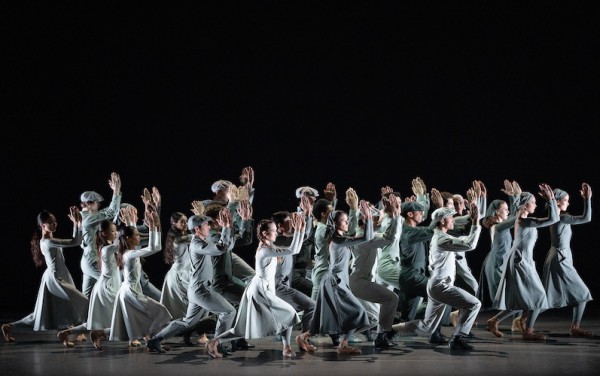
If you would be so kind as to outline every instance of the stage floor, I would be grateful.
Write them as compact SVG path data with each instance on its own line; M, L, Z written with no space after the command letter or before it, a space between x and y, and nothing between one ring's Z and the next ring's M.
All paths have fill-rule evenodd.
M569 331L571 312L568 308L543 312L535 328L548 336L544 342L525 342L519 334L511 334L511 320L507 319L499 326L505 337L497 338L487 331L484 325L493 312L481 312L472 333L476 336L469 341L476 349L469 352L450 352L447 345L432 345L423 337L403 337L394 339L399 345L395 348L381 351L374 348L370 341L356 344L363 352L359 355L339 355L332 346L329 337L313 337L312 341L318 346L318 351L309 354L297 351L297 358L282 359L281 343L273 337L249 340L257 347L246 351L236 351L230 356L220 359L211 359L203 346L187 347L179 336L164 342L171 347L165 354L150 353L144 348L129 348L127 342L104 342L104 349L100 351L94 349L89 341L76 343L75 348L65 348L58 342L55 331L43 332L15 331L16 343L7 343L2 339L0 345L0 362L3 375L104 375L114 374L157 375L258 375L262 376L275 375L345 375L465 375L591 375L600 372L600 336L589 338L571 338ZM589 309L584 317L583 328L600 334L600 317ZM448 336L452 333L453 327L445 326L441 331ZM2 323L13 320L5 314Z

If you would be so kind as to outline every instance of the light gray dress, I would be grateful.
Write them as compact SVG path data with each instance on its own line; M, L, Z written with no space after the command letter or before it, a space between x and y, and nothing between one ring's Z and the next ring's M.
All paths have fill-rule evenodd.
M545 290L537 271L533 257L533 251L538 235L538 228L550 226L559 220L559 215L556 200L548 200L549 218L538 218L530 217L517 219L513 243L508 262L500 281L493 307L499 310L527 310L548 309L548 303Z
M513 239L512 232L511 232L514 227L516 216L515 196L510 195L509 198L509 204L511 215L504 221L494 225L493 239L490 250L483 261L479 281L479 287L476 295L482 304L481 311L492 310L494 301L503 271L506 266L509 257Z
M307 228L298 254L289 254L278 256L277 263L277 267L275 276L276 286L276 295L291 305L298 313L302 312L302 333L309 329L309 325L314 313L315 301L299 290L294 287L292 283L294 275L295 261L300 252L304 251L304 241L312 235L312 229L310 224L311 218L306 216ZM293 240L293 236L288 236L278 235L274 243L277 246L283 246L290 247Z
M169 311L173 317L185 317L188 304L188 299L187 292L190 279L191 261L189 250L190 242L193 235L188 233L187 235L177 237L173 243L174 249L173 262L165 275L161 292L160 303L164 305Z
M573 305L583 302L591 301L592 297L588 288L580 277L573 264L573 258L570 243L572 236L572 232L571 225L586 223L591 222L591 198L587 198L582 216L574 216L567 213L560 214L560 220L550 227L551 246L546 257L543 269L542 279L544 287L546 290L549 308L556 308Z
M149 245L143 248L126 251L123 255L124 279L116 297L111 324L110 341L116 341L135 340L156 334L159 330L170 322L172 317L167 308L154 299L144 295L140 281L141 273L141 266L140 257L146 257L161 251L161 232L151 231Z
M315 311L311 325L311 334L344 334L352 330L361 332L374 326L369 320L367 312L359 300L352 292L349 285L349 265L352 254L351 248L365 243L373 239L373 225L372 220L366 220L365 225L366 230L363 236L354 238L334 234L329 245L329 254L330 258L328 270L322 278L316 304Z
M11 324L16 328L25 327L32 327L34 331L49 330L61 330L73 325L84 323L87 317L89 303L88 298L75 287L72 277L65 263L63 248L80 246L82 239L82 231L75 225L72 239L40 239L40 247L46 263L46 269L43 273L34 310L31 314Z
M255 266L256 274L247 286L241 299L235 324L231 331L236 337L242 337L248 339L272 336L285 330L300 322L300 320L295 308L277 295L277 286L275 278L277 267L277 257L297 254L300 250L305 231L295 231L289 247L272 245L271 247L259 246L255 255Z
M315 250L313 267L311 273L311 280L313 284L311 299L316 300L319 293L321 280L329 267L329 249L325 235L327 230L327 225L318 221L315 231L314 250Z
M87 323L87 330L110 329L115 300L121 284L122 278L120 270L118 266L116 257L119 247L117 241L116 243L104 246L101 250L101 274L94 286L90 298L89 313Z
M502 275L503 271L507 264L513 239L511 231L515 223L516 217L513 215L506 220L494 225L494 236L489 253L486 256L482 264L479 286L477 294L478 299L482 302L482 310L491 310L493 306L494 301Z

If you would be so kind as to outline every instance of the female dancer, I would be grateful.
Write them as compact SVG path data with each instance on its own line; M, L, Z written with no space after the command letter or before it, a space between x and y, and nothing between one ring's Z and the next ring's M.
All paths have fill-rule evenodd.
M121 284L121 274L117 262L116 255L118 251L117 234L117 229L116 224L112 221L107 219L100 222L95 239L97 251L98 265L101 271L100 276L94 286L91 293L89 303L89 310L87 322L78 326L66 329L59 333L59 338L68 339L69 334L82 334L89 330L93 345L96 349L101 350L101 340L106 339L110 332L111 322L115 299Z
M32 313L20 320L2 325L3 336L8 343L16 341L11 332L15 328L31 327L34 331L51 330L61 330L71 325L85 322L88 312L88 298L75 287L72 277L65 263L63 248L80 246L82 241L82 233L81 226L82 218L78 208L73 205L70 209L69 218L73 223L73 239L62 239L54 238L54 233L57 228L57 221L55 215L45 210L39 213L37 217L38 228L31 239L31 248L34 261L37 267L46 264L46 269L43 274L34 310ZM73 347L73 343L59 335L59 337L67 347Z
M122 284L117 294L111 324L110 341L129 339L130 346L140 348L141 344L138 339L153 335L170 322L172 317L166 307L155 300L143 294L140 280L141 266L140 257L146 257L161 251L161 241L160 222L156 209L148 205L145 216L149 231L149 246L137 249L140 244L140 234L135 226L124 226L119 237L119 249L118 253L119 265L123 268L124 276Z
M349 221L347 212L339 210L331 212L327 221L329 245L329 266L328 270L321 280L315 311L311 325L310 334L341 334L337 352L343 354L360 354L361 350L348 344L349 338L357 331L362 332L374 326L370 322L366 311L358 299L352 292L349 286L349 262L352 256L351 247L365 243L373 239L373 220L368 201L361 200L359 204L360 212L365 222L365 233L360 237L348 237Z
M521 192L516 182L512 183L505 179L504 184L504 192L509 196L509 202L500 199L493 200L487 209L486 215L481 222L483 226L489 230L491 241L491 249L483 261L477 295L482 304L482 311L492 310L494 300L503 271L507 264L513 238L511 232L516 220L516 215L515 199ZM502 311L487 320L488 330L497 337L502 337L503 333L498 328L499 322L506 318L506 311ZM509 211L509 203L512 210Z
M277 334L282 332L283 352L283 357L292 357L297 356L291 346L291 337L293 326L301 321L293 306L277 296L275 278L278 256L291 255L297 254L300 250L305 231L305 220L301 213L292 213L292 225L294 229L293 239L289 247L273 245L278 235L275 221L262 219L257 226L257 236L259 240L259 244L255 257L255 267L256 273L246 288L243 295L234 327L227 331L222 333L207 343L207 350L209 355L215 358L224 356L216 349L220 342L233 340L239 338L260 338Z
M592 193L591 188L587 183L583 183L580 193L584 201L583 214L577 217L566 212L569 205L569 193L559 189L554 189L554 193L560 212L560 220L550 227L551 247L545 260L542 276L542 281L546 291L549 308L556 308L573 305L573 315L570 332L571 336L580 337L592 337L594 333L580 328L580 324L587 302L592 300L591 293L574 267L570 243L572 235L571 225L591 222L591 199Z
M538 235L537 228L550 226L559 220L558 210L552 189L546 184L539 184L540 194L548 203L549 216L544 218L529 217L537 208L535 196L528 192L522 192L517 203L518 212L515 224L514 239L509 259L499 284L493 307L494 309L507 310L503 317L507 317L519 310L524 311L520 320L521 331L525 340L545 340L545 336L540 333L534 333L534 325L540 311L549 308L545 290L536 269L533 257L533 251Z

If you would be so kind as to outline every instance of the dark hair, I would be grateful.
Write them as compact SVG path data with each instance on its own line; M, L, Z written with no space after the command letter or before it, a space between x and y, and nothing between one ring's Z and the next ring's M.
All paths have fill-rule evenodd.
M100 223L98 228L96 232L95 242L98 261L98 269L102 270L101 269L102 262L101 251L104 245L108 245L108 241L103 233L109 230L111 225L117 225L110 220L105 219Z
M453 202L454 200L454 194L451 193L446 191L441 191L440 194L444 202L443 203L444 207L448 199L452 199Z
M34 263L37 267L44 265L45 261L43 255L41 251L40 243L41 235L41 229L42 225L48 222L53 215L53 214L46 210L42 210L36 217L37 227L36 231L34 233L30 242L31 246L31 250Z
M181 212L176 212L171 215L170 220L170 226L166 236L164 254L164 260L166 264L173 264L174 261L175 245L177 238L189 232L186 227L183 231L178 229L175 225L181 218L187 216Z
M123 226L120 231L119 240L119 248L117 262L120 269L122 269L124 265L123 264L123 255L125 251L132 248L128 239L126 238L133 236L136 230L136 226L131 226Z
M321 214L327 211L329 205L332 205L332 201L323 198L319 199L313 204L313 206L312 215L318 220L322 219L321 218Z
M262 231L267 231L269 230L269 226L271 223L275 223L273 220L269 219L261 219L257 225L257 230L256 228L257 234L257 238L260 242L264 239L261 235Z
M290 212L286 211L279 211L272 214L271 219L276 225L280 225L284 223L286 219L290 217Z

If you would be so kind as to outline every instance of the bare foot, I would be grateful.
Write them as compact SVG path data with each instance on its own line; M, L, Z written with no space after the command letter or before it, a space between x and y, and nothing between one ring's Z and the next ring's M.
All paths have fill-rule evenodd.
M11 336L12 327L14 327L10 324L3 324L2 327L2 331L4 338L7 342L15 342L15 338Z
M98 350L102 350L101 341L106 338L106 336L103 330L93 330L90 332L90 336L94 347Z
M285 345L283 349L283 357L296 357L296 353L293 350L290 345Z
M337 348L337 352L341 354L361 354L361 350L359 348L351 346L342 346L344 347L339 347Z
M217 348L218 344L218 340L210 340L206 345L208 355L214 358L222 358L224 354L219 353Z
M209 340L205 333L203 333L198 339L198 343L201 344L205 344L209 342Z
M70 348L74 347L74 343L70 341L69 340L70 329L66 329L62 331L60 331L57 335L57 336L61 342L62 342L65 347Z

